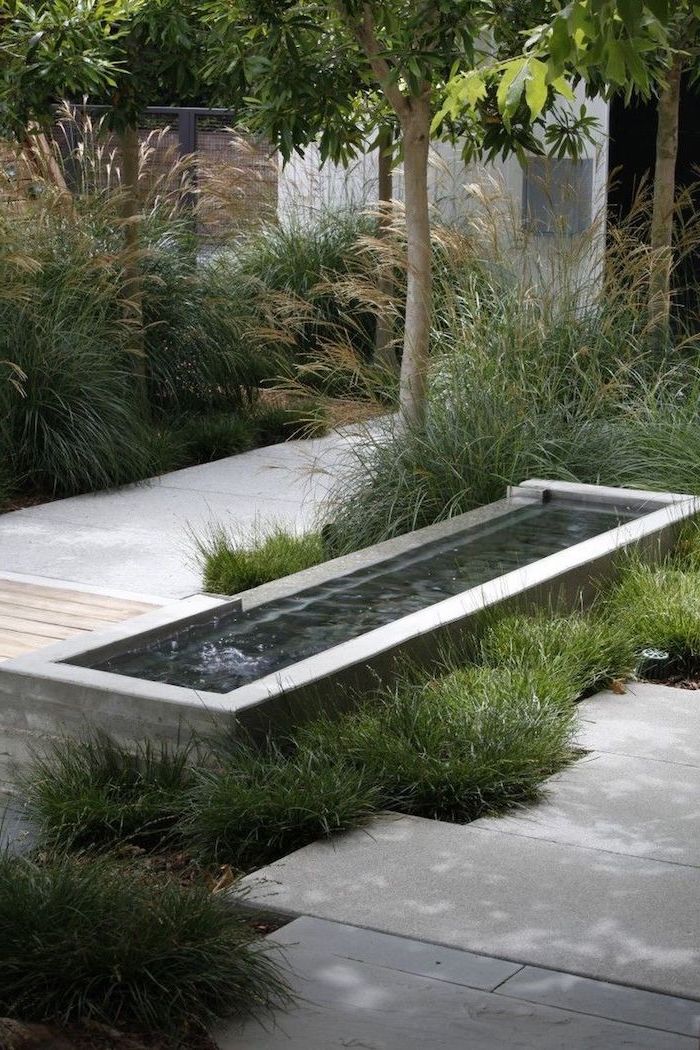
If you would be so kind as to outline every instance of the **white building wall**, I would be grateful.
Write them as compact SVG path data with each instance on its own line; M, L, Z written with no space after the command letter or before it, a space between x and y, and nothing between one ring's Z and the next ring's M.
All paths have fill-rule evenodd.
M447 223L459 222L479 209L472 187L480 186L486 198L493 203L497 197L503 216L502 236L511 236L515 253L521 250L523 265L537 280L556 281L560 279L554 268L561 263L560 239L550 234L531 234L521 238L525 172L515 156L489 165L464 165L458 146L437 142L431 149L429 180L431 202L437 216ZM278 198L278 214L281 222L308 221L330 209L346 208L369 209L377 202L377 151L358 158L346 168L328 163L322 166L316 147L306 150L304 157L295 156L285 167L280 163ZM582 102L599 123L595 144L586 144L583 156L593 164L591 200L580 203L591 220L590 228L581 235L566 235L572 258L579 251L578 266L581 284L589 285L591 276L602 272L605 241L605 217L608 171L608 105L602 100L587 100L579 87L573 107L577 112ZM399 165L394 172L394 199L403 200L403 172Z

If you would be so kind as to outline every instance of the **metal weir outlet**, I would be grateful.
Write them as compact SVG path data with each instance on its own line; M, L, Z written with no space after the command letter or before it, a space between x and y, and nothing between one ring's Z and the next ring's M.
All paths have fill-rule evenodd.
M442 643L479 630L485 611L544 604L570 608L588 600L602 581L614 575L621 551L634 548L643 557L656 558L671 546L682 522L698 513L700 502L690 496L532 480L510 489L504 499L474 511L260 587L231 599L199 595L91 635L79 636L0 665L0 736L9 738L15 733L37 736L98 726L124 739L147 736L171 740L191 729L202 731L231 718L254 730L297 723L322 709L333 710L351 701L348 686L368 692L409 660L430 665Z

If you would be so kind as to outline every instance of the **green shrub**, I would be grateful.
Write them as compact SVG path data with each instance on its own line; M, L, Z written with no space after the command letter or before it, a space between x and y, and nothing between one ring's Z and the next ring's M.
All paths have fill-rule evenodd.
M126 841L146 847L157 847L174 839L176 821L183 808L185 794L192 783L191 763L195 755L191 747L172 749L147 742L131 750L100 733L83 739L64 738L43 754L35 754L20 777L19 789L26 802L26 813L38 830L44 846L69 848L109 847Z
M182 824L184 838L200 855L246 869L256 868L307 844L320 837L361 825L377 807L377 796L370 777L346 762L341 753L330 758L306 748L292 748L287 752L270 742L265 750L243 745L233 749L223 769L199 772L197 785L191 793L189 811Z
M609 600L610 616L616 618L632 639L638 653L647 649L658 650L669 654L667 669L672 673L685 667L697 666L700 656L700 572L693 570L685 571L670 562L656 567L639 563L628 566L619 585L613 591Z
M184 448L185 465L209 462L237 454L252 448L257 443L254 424L246 413L217 412L203 415L191 415L174 424L174 428Z
M6 213L0 223L0 359L11 364L11 374L0 376L0 453L12 478L22 486L48 493L64 495L102 487L144 476L147 458L144 449L144 428L139 420L133 392L133 365L125 353L126 334L120 311L119 272L123 259L117 252L107 264L101 252L97 227L103 218L97 206L90 217L70 217L49 211L25 216Z
M481 643L481 658L488 665L495 667L529 667L534 671L541 669L569 684L573 696L589 694L610 684L612 680L628 678L636 666L635 646L625 627L617 620L607 616L575 614L567 616L555 616L543 613L509 616L498 622L486 631Z
M171 416L184 412L239 411L252 400L253 392L262 381L275 377L274 354L251 340L249 331L259 324L250 295L242 295L231 277L231 262L226 255L207 262L197 262L196 241L188 225L171 221L163 225L155 215L143 228L148 250L144 262L145 280L144 316L151 402L161 411Z
M222 527L214 527L208 535L194 538L197 555L202 568L204 589L211 593L234 594L313 566L325 560L328 556L320 533L314 532L299 534L289 531L281 526L270 526L263 530L256 531L246 540L237 541Z
M256 446L266 446L300 438L322 437L329 429L328 416L321 405L317 403L309 403L308 405L295 407L271 406L257 409L252 418Z
M311 223L307 220L260 226L239 246L233 280L247 288L249 299L252 286L263 317L270 317L287 338L283 356L305 362L314 356L320 345L329 340L340 339L351 346L360 358L368 358L373 352L375 323L373 314L359 296L355 298L343 292L349 278L365 276L372 265L357 249L358 238L372 231L372 224L361 213L334 209Z
M202 1028L233 1014L248 1014L268 1007L283 994L280 978L269 956L251 943L254 936L226 900L207 891L145 883L104 861L60 858L38 863L4 854L0 858L0 1014L25 1020L98 1021L112 1025L170 1032Z
M300 733L301 742L318 753L351 761L377 787L384 807L425 817L461 822L536 798L542 781L572 759L573 706L568 685L542 671L507 668L459 668L439 680L399 686L395 691L334 722L320 720Z

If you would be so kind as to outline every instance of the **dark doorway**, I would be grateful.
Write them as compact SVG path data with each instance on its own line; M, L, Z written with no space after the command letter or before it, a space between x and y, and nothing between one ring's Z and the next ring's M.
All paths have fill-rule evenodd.
M644 179L649 183L653 178L657 121L655 101L634 100L626 107L622 99L615 99L611 105L610 120L609 165L611 184L608 199L609 218L614 221L626 216ZM676 189L699 184L700 178L700 84L691 87L688 76L683 81L680 110L679 152L676 173ZM684 313L698 310L698 286L700 282L700 248L699 246L678 270L675 277L677 308ZM700 192L695 193L695 207L700 209Z

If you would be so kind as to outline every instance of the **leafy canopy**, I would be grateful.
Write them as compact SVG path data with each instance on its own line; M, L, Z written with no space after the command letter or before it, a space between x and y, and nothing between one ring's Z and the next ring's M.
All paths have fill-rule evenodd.
M546 124L559 95L573 97L563 76L550 77L544 64L524 72L509 64L514 52L520 54L533 19L552 16L551 1L497 3L488 0L366 0L207 0L206 13L213 32L207 46L206 75L221 105L245 105L248 126L270 134L285 158L317 141L323 159L346 163L366 146L373 130L388 124L401 125L415 100L428 99L435 116L433 135L460 141L466 158L529 151L542 152ZM577 119L568 113L566 130L549 144L574 149L590 134L594 121L583 112ZM459 86L445 95L448 86Z
M31 120L42 120L58 100L90 96L90 100L107 103L109 124L118 128L134 123L145 107L162 99L169 103L197 94L203 55L204 22L200 5L192 0L38 0L33 5L20 0L10 0L10 9L0 16L0 131L22 134Z

